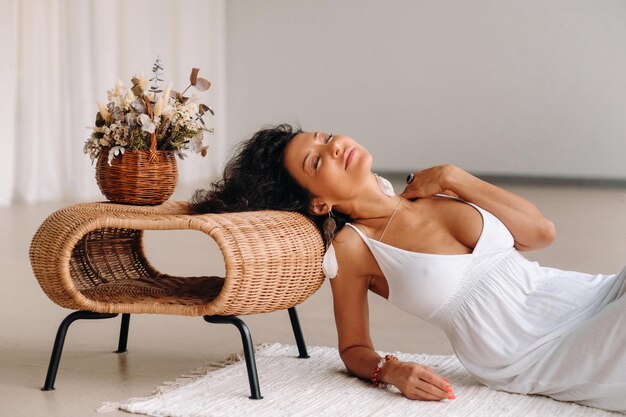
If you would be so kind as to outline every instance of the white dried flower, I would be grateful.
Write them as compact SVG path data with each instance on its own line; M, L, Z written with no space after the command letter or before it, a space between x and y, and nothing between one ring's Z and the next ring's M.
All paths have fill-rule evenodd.
M155 104L154 111L154 115L156 116L160 116L162 113L164 105L163 104L163 97L159 97L156 102Z
M114 94L115 97L121 97L124 91L124 87L122 82L119 78L115 87Z
M110 114L106 107L99 101L97 101L97 105L99 109L99 111L101 115L105 121L109 121L110 119Z
M169 86L168 86L163 95L164 101L165 104L169 103L169 100L171 92L172 86L172 82L170 82Z
M118 155L122 155L125 151L125 148L120 146L115 146L111 148L108 155L108 164L111 165L111 163L114 157Z
M143 71L142 70L139 77L137 77L139 81L139 85L141 89L141 90L145 91L148 90L148 83L145 78Z

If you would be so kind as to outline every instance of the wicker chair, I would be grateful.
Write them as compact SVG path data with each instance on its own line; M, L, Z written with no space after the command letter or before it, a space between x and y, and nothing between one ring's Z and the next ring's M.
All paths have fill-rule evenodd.
M245 323L235 316L288 309L300 356L308 357L294 306L302 302L318 289L323 281L321 262L324 249L321 237L313 223L298 213L270 211L216 214L191 214L187 203L170 201L158 206L134 206L106 203L83 203L58 210L46 219L33 238L29 254L34 273L46 295L59 306L77 310L65 318L58 329L43 390L53 390L67 329L74 320L112 318L121 313L122 319L117 353L126 351L130 314L163 314L201 316L208 322L235 324L241 333L252 398L261 399L251 337ZM175 277L158 272L147 260L143 248L143 230L177 230L191 229L203 232L215 240L224 257L226 277Z

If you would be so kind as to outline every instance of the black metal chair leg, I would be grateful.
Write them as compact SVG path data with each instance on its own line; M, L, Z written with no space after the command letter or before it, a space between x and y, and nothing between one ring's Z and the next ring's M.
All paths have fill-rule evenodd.
M251 393L250 399L260 399L264 398L261 396L256 365L251 335L246 325L242 320L235 316L204 316L204 320L211 323L228 324L232 324L236 326L240 332L242 340L248 375Z
M123 313L122 316L120 331L118 346L116 353L122 353L127 352L127 346L129 326L130 317L130 313Z
M299 358L309 358L304 339L298 317L295 307L288 308L288 310L292 327L296 341L299 353Z
M119 314L107 314L84 311L77 311L70 314L63 320L58 329L53 348L44 386L42 390L47 391L54 390L54 384L56 377L65 339L69 326L75 321L81 319L103 319L116 317Z

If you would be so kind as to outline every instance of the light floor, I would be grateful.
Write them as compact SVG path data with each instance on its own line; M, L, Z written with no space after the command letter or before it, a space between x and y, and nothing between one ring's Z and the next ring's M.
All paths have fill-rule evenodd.
M31 272L28 256L29 241L47 214L74 202L59 202L0 208L0 266L2 285L0 293L0 416L128 416L121 412L99 414L94 411L104 401L120 401L129 397L150 395L153 388L209 361L220 360L230 353L241 350L239 334L234 327L205 323L201 318L137 315L131 318L128 353L115 355L119 319L75 322L69 330L54 392L41 392L57 326L70 311L57 306L45 296ZM599 273L617 273L626 263L626 188L500 184L532 201L557 225L557 239L551 247L540 251L524 253L528 258L556 268ZM440 330L397 309L374 295L370 306L373 341L379 350L437 354L452 354L451 347ZM201 233L186 232L149 232L146 237L148 256L159 270L172 274L220 274L223 270L223 262L217 247ZM329 287L326 282L321 289L298 308L307 344L336 346L336 339ZM255 343L270 342L294 343L287 312L243 317L250 329ZM191 190L180 190L174 195L174 199L187 199ZM396 181L396 191L403 186Z

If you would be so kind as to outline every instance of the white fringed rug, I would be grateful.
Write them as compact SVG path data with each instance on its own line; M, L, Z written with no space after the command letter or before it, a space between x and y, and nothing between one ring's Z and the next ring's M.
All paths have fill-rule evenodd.
M106 403L97 411L123 410L134 413L163 417L265 416L376 416L501 417L512 416L539 417L548 416L579 417L624 416L620 414L571 403L561 402L542 396L520 395L494 391L482 385L466 372L456 357L395 353L402 360L409 360L430 366L439 374L449 379L457 398L438 402L408 400L394 387L386 389L374 388L371 384L349 375L340 359L336 348L308 346L309 359L299 359L297 348L291 345L272 344L259 346L255 354L263 400L251 400L245 363L240 356L229 359L219 370L209 366L161 387L151 397L130 399L123 403Z

